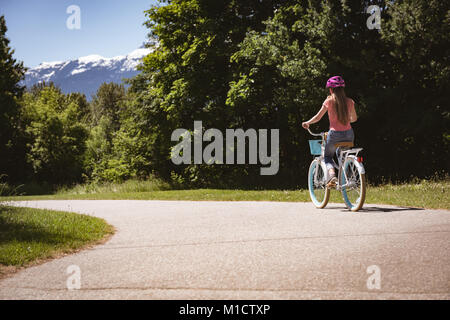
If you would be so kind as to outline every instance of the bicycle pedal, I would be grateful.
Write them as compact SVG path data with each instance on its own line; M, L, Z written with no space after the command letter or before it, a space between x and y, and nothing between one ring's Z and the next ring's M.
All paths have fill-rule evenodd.
M327 183L326 187L329 189L333 189L336 188L337 184L336 181L337 183L337 179L338 178L334 177Z

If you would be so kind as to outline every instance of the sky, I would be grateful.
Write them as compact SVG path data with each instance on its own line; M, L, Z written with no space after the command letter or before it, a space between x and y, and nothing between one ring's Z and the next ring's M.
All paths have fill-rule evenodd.
M127 54L138 48L146 41L148 30L143 24L146 20L144 10L148 10L153 5L162 5L156 0L0 0L0 15L4 15L8 30L6 35L10 41L10 46L15 50L14 58L24 62L25 67L34 67L43 62L64 61L94 54L106 57L112 57ZM73 5L79 6L80 12L80 29L70 29L66 26L68 19L71 26L76 25L76 16L74 11L67 13L67 9Z

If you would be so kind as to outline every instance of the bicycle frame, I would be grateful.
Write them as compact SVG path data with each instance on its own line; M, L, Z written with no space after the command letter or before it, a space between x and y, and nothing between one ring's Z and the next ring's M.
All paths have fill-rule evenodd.
M338 170L338 177L341 176L342 171L342 167L344 163L346 158L353 158L356 160L358 155L364 148L350 148L350 149L339 147L337 150L338 165L335 162L333 158L333 164L334 168ZM324 161L325 139L325 131L318 134L314 133L308 128L308 132L313 136L320 136L322 139L322 152L320 156L315 158L322 162ZM357 164L362 173L365 174L365 170L363 165L358 161L356 161ZM347 183L343 185L337 185L337 189L340 190L350 185ZM344 170L345 181L349 181L346 173ZM317 170L315 173L314 180L317 180ZM327 178L328 180L328 172L326 172Z
M322 132L319 134L314 133L308 128L309 133L313 136L320 136L322 140L321 143L321 149L320 156L314 149L314 143L310 143L311 149L314 159L309 168L308 173L308 188L311 199L317 209L324 209L330 198L330 189L334 188L341 192L344 199L345 204L350 211L355 212L361 209L364 204L366 193L366 189L365 170L361 158L357 155L364 149L360 148L347 147L344 145L353 145L351 144L340 144L344 147L337 147L336 152L338 163L333 159L332 166L338 170L337 183L330 184L329 175L325 162L325 148L327 137L326 133Z

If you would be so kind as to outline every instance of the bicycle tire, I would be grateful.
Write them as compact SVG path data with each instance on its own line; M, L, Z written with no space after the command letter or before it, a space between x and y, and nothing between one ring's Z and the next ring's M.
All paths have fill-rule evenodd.
M320 161L318 159L314 159L311 163L308 172L308 188L311 200L316 207L320 209L325 208L329 200L330 196L330 190L326 186L326 168L324 164ZM318 178L314 181L315 172L316 168L319 168L318 174Z
M342 187L341 192L345 203L348 209L353 212L359 211L363 206L365 201L366 193L366 188L367 190L365 175L362 165L358 163L356 159L352 157L345 158L345 160L340 171L339 184L342 186L348 183L351 186Z

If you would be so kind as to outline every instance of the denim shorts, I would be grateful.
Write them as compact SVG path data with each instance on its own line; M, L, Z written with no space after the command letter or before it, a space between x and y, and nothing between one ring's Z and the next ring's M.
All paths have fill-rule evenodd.
M325 146L324 159L328 169L332 168L333 158L334 154L336 151L335 144L339 142L345 142L349 141L353 142L354 140L354 134L353 129L348 129L350 130L343 131L339 131L331 130L328 132L327 141Z

